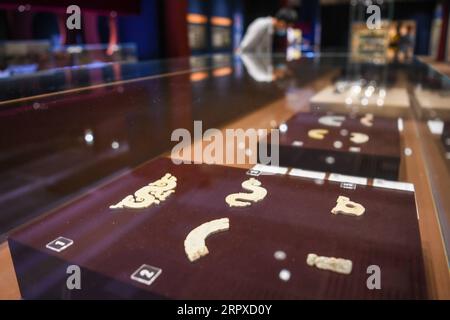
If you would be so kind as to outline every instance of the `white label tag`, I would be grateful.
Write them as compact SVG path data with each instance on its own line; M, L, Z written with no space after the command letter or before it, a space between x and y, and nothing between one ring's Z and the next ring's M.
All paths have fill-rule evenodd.
M351 176L344 175L333 173L332 172L329 176L329 180L331 181L338 182L346 182L358 184L363 185L367 185L367 178Z
M344 189L355 190L356 188L356 184L347 182L342 182L340 185L340 187Z
M322 172L305 170L299 169L291 169L289 173L289 175L294 176L309 178L313 179L317 179L321 180L325 179L326 173Z
M415 192L414 185L410 183L404 182L391 181L382 179L374 179L372 184L375 188L376 187L399 190L406 191Z

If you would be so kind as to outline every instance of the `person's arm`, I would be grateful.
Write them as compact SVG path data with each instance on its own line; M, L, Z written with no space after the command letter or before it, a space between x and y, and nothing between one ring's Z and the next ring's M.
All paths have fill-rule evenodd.
M270 57L256 57L253 55L241 54L241 58L244 64L249 75L255 80L259 82L272 82L274 79L273 72L273 68Z
M255 21L249 26L245 35L239 46L239 52L249 52L254 51L255 48L259 43L266 32L267 26L265 25L267 24L260 21Z

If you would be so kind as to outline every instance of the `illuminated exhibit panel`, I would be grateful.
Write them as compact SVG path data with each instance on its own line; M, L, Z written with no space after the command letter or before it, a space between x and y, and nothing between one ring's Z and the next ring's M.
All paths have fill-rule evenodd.
M207 16L198 14L191 13L187 15L188 29L188 37L189 45L192 50L207 50L207 24L208 20Z
M374 299L426 298L426 289L413 185L376 179L369 184L368 180L334 175L325 180L325 175L295 169L274 175L263 174L266 167L257 165L252 171L213 165L174 165L170 159L157 159L94 190L11 234L9 244L23 298L129 298L210 299L343 299L347 298ZM162 201L137 209L118 208L115 204L134 192L136 201L146 197L136 191L147 185L166 187L162 177L176 177L176 185L172 182L173 192ZM240 197L260 192L248 206L229 206L226 199L240 190L241 184L248 180L251 186L261 185L265 191L245 187ZM82 290L67 290L68 265L79 265L82 275ZM367 286L368 273L375 265L382 270L382 290L369 290Z
M368 177L376 177L394 180L398 179L400 160L400 143L399 120L382 118L369 113L362 115L337 114L312 112L310 113L299 113L280 126L279 153L279 162L281 166L354 175ZM270 136L268 141L272 143Z
M394 116L407 115L410 105L408 93L405 87L385 87L369 84L371 83L363 84L357 81L341 81L332 86L328 86L320 91L309 100L313 109L340 112L358 111L369 112L376 114Z
M384 63L387 61L393 61L404 62L409 61L413 58L416 35L416 22L411 20L399 21L391 21L383 20L379 29L368 29L366 23L356 22L352 24L351 44L352 60L359 62Z
M231 32L232 20L229 18L216 16L218 17L211 17L211 42L213 49L231 49Z

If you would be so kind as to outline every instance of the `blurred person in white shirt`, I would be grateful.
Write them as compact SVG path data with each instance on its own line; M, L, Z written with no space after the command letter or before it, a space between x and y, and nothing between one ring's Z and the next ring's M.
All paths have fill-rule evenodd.
M278 34L286 34L286 30L296 22L298 18L297 12L291 8L287 7L280 9L274 17L271 16L258 18L250 24L237 50L237 54L246 53L259 53L266 54L272 52L272 48L273 36L275 32Z

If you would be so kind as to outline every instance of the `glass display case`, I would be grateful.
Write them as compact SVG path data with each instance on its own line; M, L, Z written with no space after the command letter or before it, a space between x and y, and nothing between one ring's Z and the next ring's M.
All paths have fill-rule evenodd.
M349 55L319 54L290 60L284 55L258 56L210 56L143 63L115 63L97 68L98 79L78 86L79 72L55 93L48 90L49 83L58 83L58 75L28 77L28 88L2 86L0 108L0 176L0 230L3 242L0 246L1 278L0 293L10 298L141 298L298 299L355 298L359 299L450 298L449 260L450 240L450 79L418 60L403 65L392 63L375 64L356 61ZM260 141L276 143L280 161L277 165L257 162L260 149L248 139L241 143L224 143L209 155L217 160L217 153L245 150L245 163L210 161L207 154L193 162L190 153L212 143L196 131L195 121L202 121L202 130L224 135L228 129L256 130ZM86 277L81 292L66 289L66 266L77 264ZM381 291L366 288L368 267L379 266L383 279ZM178 128L193 138L185 146L190 152L173 152L178 142L173 136ZM104 77L111 69L116 71L117 78Z

